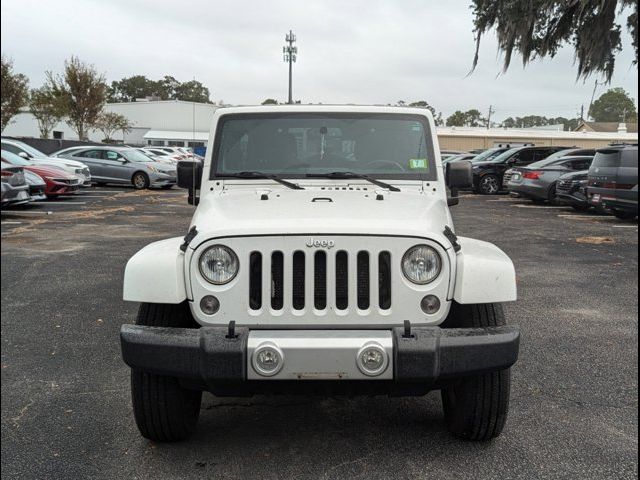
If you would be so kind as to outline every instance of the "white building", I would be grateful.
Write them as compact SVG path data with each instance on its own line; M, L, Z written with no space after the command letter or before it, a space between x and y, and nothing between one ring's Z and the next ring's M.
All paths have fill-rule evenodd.
M134 127L127 133L117 132L113 135L115 140L131 145L156 145L197 147L206 145L212 117L218 105L180 101L151 101L142 99L135 102L115 103L106 104L105 111L112 112L123 115L129 119ZM37 120L28 112L23 112L14 117L2 133L7 136L28 137L40 137ZM52 137L59 139L77 140L79 136L63 121L58 123L52 132ZM89 133L89 139L96 142L102 141L105 135L101 132L92 129Z

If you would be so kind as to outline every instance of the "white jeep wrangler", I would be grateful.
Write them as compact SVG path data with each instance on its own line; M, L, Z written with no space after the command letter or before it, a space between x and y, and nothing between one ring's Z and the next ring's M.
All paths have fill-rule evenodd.
M433 389L441 389L446 423L451 432L468 439L487 440L499 435L507 417L511 367L518 358L519 329L505 325L501 303L517 299L513 262L491 243L455 236L448 206L456 203L457 188L471 185L471 166L467 161L442 165L433 119L428 109L340 106L275 106L218 109L214 115L205 162L180 162L178 172L179 185L189 189L189 202L198 205L186 236L151 243L129 259L124 276L124 300L141 302L136 324L121 326L122 357L132 370L132 398L136 422L143 436L158 441L184 440L196 427L203 389L221 397L273 393L424 395Z

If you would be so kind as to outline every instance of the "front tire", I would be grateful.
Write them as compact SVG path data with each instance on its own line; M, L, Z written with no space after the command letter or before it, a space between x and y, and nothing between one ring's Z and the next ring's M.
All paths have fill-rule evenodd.
M441 391L446 425L451 433L462 438L477 441L487 441L499 436L503 429L506 421L508 411L510 391L510 368L500 371L473 376L461 380ZM463 305L453 303L450 313L442 328L480 328L505 325L504 313L500 304L485 304Z
M500 190L500 181L498 177L491 174L487 174L480 178L478 186L478 190L481 194L486 195L497 195Z
M132 368L131 377L132 402L135 420L141 434L148 439L159 442L171 442L183 440L190 436L195 429L200 411L202 392L183 388L177 378L150 373ZM154 304L142 303L139 309L136 324L148 326L186 328L198 328L192 317L187 302L179 304Z
M616 218L623 220L633 220L637 215L633 212L626 211L620 210L613 210L612 212Z
M146 189L150 187L150 182L149 178L147 174L143 172L136 172L132 178L132 183L135 189L140 190Z

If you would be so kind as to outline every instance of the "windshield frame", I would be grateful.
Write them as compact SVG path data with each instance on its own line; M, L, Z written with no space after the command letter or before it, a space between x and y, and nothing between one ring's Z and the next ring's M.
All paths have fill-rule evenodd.
M209 180L232 179L239 179L231 174L217 173L217 169L222 138L222 131L226 122L237 120L250 120L271 119L275 120L280 118L293 119L297 117L306 119L316 117L356 119L392 119L419 122L423 128L425 139L425 151L432 160L433 168L430 172L413 174L409 173L393 173L359 172L375 179L383 179L413 181L438 181L438 176L432 130L426 116L417 114L369 112L332 112L316 111L294 112L283 112L230 113L221 115L217 123L215 133L208 178ZM307 171L298 171L300 172L280 173L275 174L280 178L287 179L302 179L309 180L308 174L314 173ZM356 177L348 180L358 180Z

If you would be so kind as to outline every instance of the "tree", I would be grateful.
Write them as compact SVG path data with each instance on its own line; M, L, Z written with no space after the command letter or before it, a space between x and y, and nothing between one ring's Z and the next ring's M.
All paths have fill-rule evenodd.
M176 86L172 98L176 100L204 103L210 103L210 94L209 89L200 82L196 80L191 80L191 81L180 83Z
M477 127L486 125L486 120L482 116L481 112L476 109L471 109L464 113L466 118L465 125L472 127Z
M154 82L143 75L135 75L135 76L124 78L119 81L113 81L108 89L108 102L133 102L140 98L145 98L149 96L160 95L158 82Z
M72 56L70 60L66 61L63 75L54 76L51 72L47 72L47 86L59 100L67 114L67 124L74 129L80 140L86 140L88 128L93 127L106 101L107 95L107 89L104 76L98 73L93 66L82 62L79 58Z
M37 121L41 138L49 138L49 134L54 127L58 123L64 118L66 113L64 105L60 98L55 95L51 88L46 85L38 89L33 89L30 94L28 105L30 111Z
M478 65L480 44L483 35L495 27L497 33L498 47L504 54L504 72L509 68L514 52L520 53L524 65L537 58L554 57L560 48L568 43L572 44L575 50L578 78L585 78L594 73L602 73L609 82L614 71L615 59L621 48L621 26L616 21L616 13L627 7L632 9L632 13L627 17L627 27L632 37L632 43L635 50L634 66L638 60L638 0L536 0L524 1L502 0L473 0L474 30L476 45L473 68Z
M11 120L20 110L26 104L28 97L28 78L24 75L13 72L13 61L2 56L1 59L1 70L0 74L1 78L0 93L1 112L0 117L0 131L4 130Z
M613 88L604 93L594 102L589 110L589 116L598 122L637 122L637 114L635 105L633 101L625 90L621 88Z
M277 100L271 98L267 98L260 104L265 105L276 105L278 104Z
M117 131L122 131L123 133L130 131L133 125L124 115L121 115L114 112L103 112L98 117L95 124L95 128L102 132L106 136L103 140L104 143L111 143L113 140L112 134Z
M466 122L466 116L464 112L457 110L450 116L446 120L446 126L451 126L460 127L465 126Z

